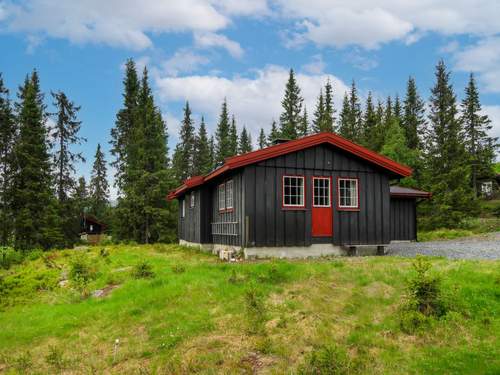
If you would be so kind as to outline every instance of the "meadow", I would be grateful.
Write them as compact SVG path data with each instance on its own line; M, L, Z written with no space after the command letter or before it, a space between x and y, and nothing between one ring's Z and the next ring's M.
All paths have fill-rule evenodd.
M500 370L500 263L496 261L467 261L439 258L419 259L429 265L428 276L420 285L428 286L426 297L436 297L434 286L439 288L439 314L423 314L407 309L418 275L415 260L395 257L352 257L289 261L276 260L223 263L213 255L174 245L131 245L90 246L44 253L34 252L5 266L0 272L0 373L50 373L85 374L91 373L142 374L156 373L179 374L197 373L328 374L498 374Z

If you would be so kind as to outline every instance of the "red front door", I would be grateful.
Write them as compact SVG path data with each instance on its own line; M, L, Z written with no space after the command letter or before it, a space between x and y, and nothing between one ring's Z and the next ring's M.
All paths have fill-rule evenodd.
M333 217L331 193L332 192L331 185L331 177L313 177L312 186L313 184L312 195L312 237L331 237L333 234Z

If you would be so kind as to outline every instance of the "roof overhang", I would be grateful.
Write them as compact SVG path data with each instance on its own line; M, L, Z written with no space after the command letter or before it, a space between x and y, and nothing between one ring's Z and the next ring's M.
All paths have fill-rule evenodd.
M429 199L432 197L432 193L416 189L403 187L401 186L391 186L390 189L390 195L391 197L402 198L420 198Z

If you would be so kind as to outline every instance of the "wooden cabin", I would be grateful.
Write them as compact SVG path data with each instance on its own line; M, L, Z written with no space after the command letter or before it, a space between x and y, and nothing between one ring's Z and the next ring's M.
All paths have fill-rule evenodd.
M398 191L390 184L411 175L411 169L332 133L321 133L282 143L264 149L228 158L223 165L206 175L193 177L168 195L168 199L177 199L179 203L178 234L181 244L197 246L214 251L243 251L245 257L301 257L344 254L369 246L381 251L393 240L406 240L411 241L416 239L416 200L430 195L413 189Z
M98 220L95 216L87 214L82 215L81 226L82 230L80 236L81 239L88 242L92 244L96 244L100 242L105 236L104 232L108 226L104 223Z

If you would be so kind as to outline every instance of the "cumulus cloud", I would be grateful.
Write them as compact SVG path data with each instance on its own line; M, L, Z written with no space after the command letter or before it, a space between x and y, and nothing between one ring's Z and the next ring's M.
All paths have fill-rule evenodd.
M488 106L483 106L483 113L489 116L490 120L492 121L491 123L492 127L491 134L492 136L500 138L500 105L492 105Z
M180 73L189 73L195 71L202 66L207 64L211 61L205 56L198 54L191 50L186 48L184 48L175 52L174 55L162 64L162 67L166 74L170 76L176 76Z
M232 40L223 35L215 33L195 33L195 44L197 47L206 48L220 47L221 48L226 49L231 56L238 58L242 57L244 52L239 43Z
M195 75L179 77L157 77L155 82L160 99L164 102L182 102L188 99L194 112L205 115L208 121L208 127L213 131L219 114L222 101L226 98L231 113L235 115L240 127L244 125L250 130L255 140L261 127L268 131L272 120L278 120L281 110L281 101L289 71L281 66L269 66L258 71L250 78L238 76L228 78L212 75ZM320 88L330 79L334 88L334 99L336 107L339 108L344 93L348 88L344 82L334 76L325 74L297 74L297 81L301 88L305 103L310 113L312 113Z
M304 65L303 66L302 68L305 72L313 74L319 74L323 73L324 69L325 69L326 65L322 57L323 56L319 54L312 56L312 61Z

